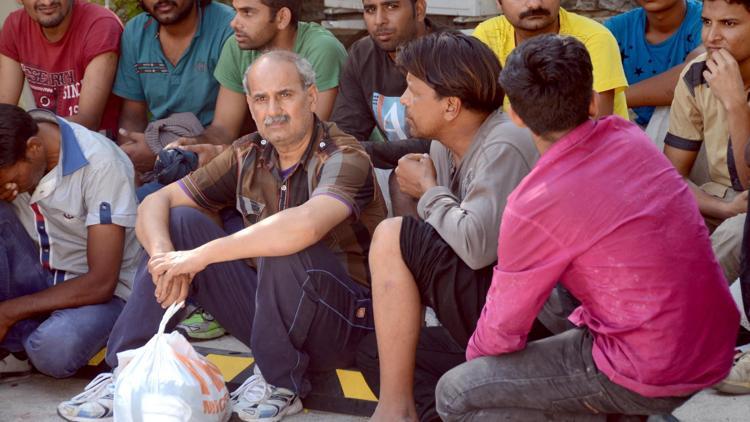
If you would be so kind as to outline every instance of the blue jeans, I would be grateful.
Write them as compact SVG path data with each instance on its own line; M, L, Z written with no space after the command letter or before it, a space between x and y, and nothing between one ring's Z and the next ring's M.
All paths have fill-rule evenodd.
M213 264L194 276L188 298L211 314L232 335L251 348L257 363L268 383L293 390L304 397L310 390L310 384L305 375L308 370L319 371L347 367L354 362L356 347L363 336L373 330L369 289L352 281L335 255L320 243L291 256L260 259L258 272L241 260ZM154 298L155 286L146 268L148 256L140 264L134 282L133 291L121 316L115 325L108 345L107 364L116 367L118 352L143 346L156 332L164 311ZM192 249L217 238L226 236L227 232L199 211L184 206L170 210L170 235L176 250ZM175 316L167 327L168 331L178 323Z
M115 297L107 303L57 310L48 315L19 321L12 326L0 344L0 348L13 352L25 351L36 369L45 374L58 378L70 377L104 346L114 323L124 306L124 300ZM14 213L11 205L0 201L0 302L36 293L49 288L54 284L53 274L43 268L40 263L38 250Z

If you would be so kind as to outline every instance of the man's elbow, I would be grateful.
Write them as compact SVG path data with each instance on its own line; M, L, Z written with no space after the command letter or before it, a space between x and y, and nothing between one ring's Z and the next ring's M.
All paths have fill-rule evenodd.
M82 113L78 112L80 113L69 117L68 120L79 124L85 127L90 130L94 131L98 131L101 124L101 115L93 113Z
M116 286L119 280L119 270L116 274L110 271L104 272L94 271L88 274L91 276L92 283L86 290L84 301L91 304L96 304L105 303L109 301L113 298Z

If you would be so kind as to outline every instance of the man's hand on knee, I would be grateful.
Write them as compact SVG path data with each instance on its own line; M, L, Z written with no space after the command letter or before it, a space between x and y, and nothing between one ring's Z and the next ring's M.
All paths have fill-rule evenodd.
M165 275L158 277L156 284L155 296L158 303L165 309L175 303L185 301L189 293L189 288L192 281L192 275L183 274L173 277L169 277Z

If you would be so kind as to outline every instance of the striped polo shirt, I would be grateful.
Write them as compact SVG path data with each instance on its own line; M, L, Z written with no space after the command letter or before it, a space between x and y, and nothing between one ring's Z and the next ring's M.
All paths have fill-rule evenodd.
M88 273L87 244L87 227L99 224L115 224L126 228L125 245L119 280L115 292L116 296L127 299L131 290L140 248L133 230L136 219L136 205L133 168L131 162L115 143L103 136L75 123L68 122L44 110L34 110L29 113L38 122L58 124L61 133L60 148L60 160L57 166L42 177L33 193L22 193L13 202L15 212L27 232L38 248L40 264L49 271L55 284Z

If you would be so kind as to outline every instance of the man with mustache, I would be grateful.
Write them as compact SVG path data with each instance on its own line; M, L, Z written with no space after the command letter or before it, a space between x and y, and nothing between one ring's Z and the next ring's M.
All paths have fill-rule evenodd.
M690 174L699 151L704 143L709 169L710 181L698 187L688 181L711 234L712 246L727 281L732 284L739 275L742 246L743 225L746 218L750 180L750 157L747 150L750 138L750 23L750 0L708 0L703 3L702 18L702 40L707 52L689 63L683 72L676 88L671 108L669 129L665 141L664 151L679 173L686 177ZM727 391L750 392L750 353L737 363L738 367L722 387Z
M265 51L278 49L292 51L304 57L312 64L316 74L316 81L320 94L315 113L323 120L328 120L338 91L339 75L346 58L346 51L342 44L326 29L315 23L300 22L302 0L232 0L236 14L231 23L234 34L226 41L214 74L220 85L214 120L199 137L181 138L174 145L211 144L222 146L211 150L206 148L202 151L210 157L219 152L222 148L240 135L246 121L247 110L244 106L243 75L246 69Z
M490 19L479 24L473 34L488 45L497 55L503 65L510 52L524 41L537 35L549 33L572 36L582 41L590 53L594 68L594 87L599 97L599 108L597 116L602 117L607 115L616 114L624 118L629 118L625 94L625 89L628 85L624 72L617 43L611 33L602 25L591 19L567 11L560 7L560 0L497 0L498 8L502 9L503 15Z
M356 140L315 116L318 96L312 64L290 51L272 51L259 57L245 74L246 101L259 131L238 139L218 157L188 176L148 196L140 206L135 230L149 257L142 261L130 300L115 325L108 346L107 363L116 367L116 353L144 345L154 333L167 306L191 296L254 353L257 371L237 390L234 408L242 420L277 420L302 410L301 400L310 390L306 370L327 370L352 365L358 341L373 328L367 255L373 231L387 212L368 157ZM59 413L69 420L102 419L112 417L112 377L102 376L82 395L58 406ZM208 216L227 206L236 207L244 219L245 228L230 236Z
M121 45L121 54L113 92L123 99L119 123L119 140L123 148L133 161L137 172L142 174L153 170L156 156L153 150L148 146L143 133L151 121L164 119L175 113L189 112L194 115L204 128L213 122L219 85L213 75L224 43L232 32L229 25L233 15L232 9L221 3L208 0L140 0L140 6L145 12L135 17L128 22L123 33Z
M11 13L4 22L0 36L0 103L18 105L25 79L33 95L36 107L46 109L92 130L99 131L111 138L115 138L119 108L119 99L110 93L116 72L122 24L114 13L101 6L81 0L22 0L23 9Z

